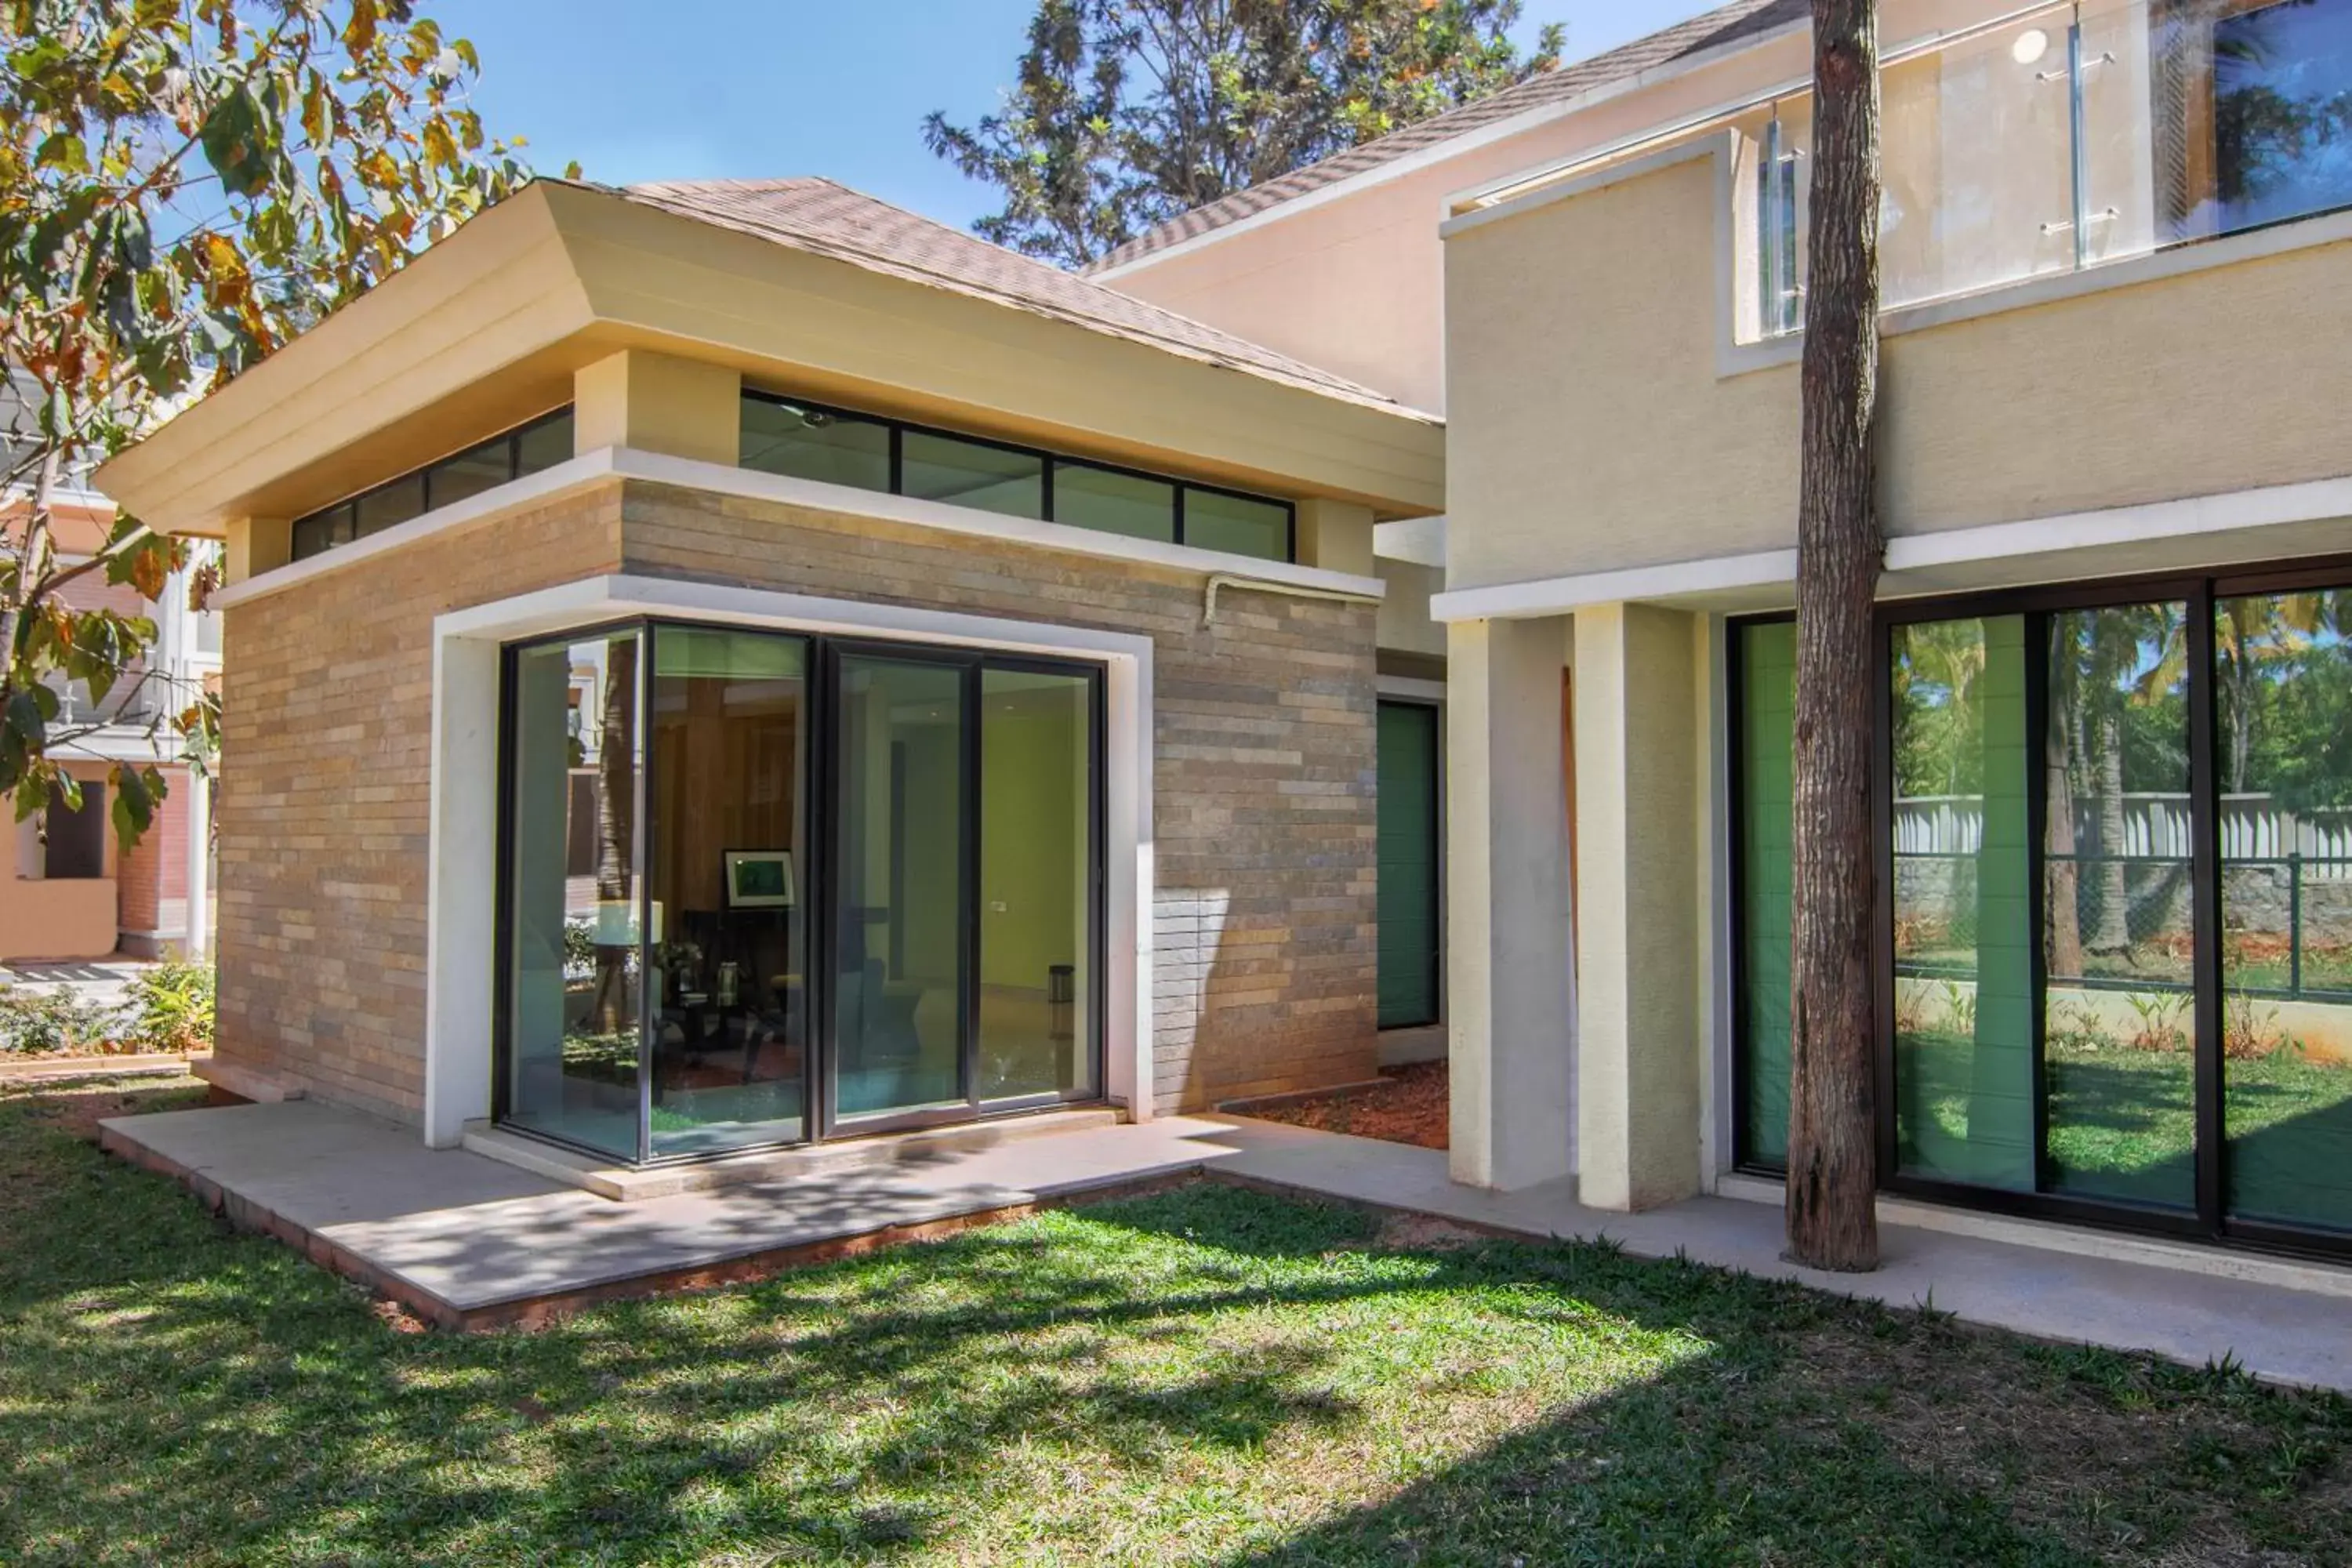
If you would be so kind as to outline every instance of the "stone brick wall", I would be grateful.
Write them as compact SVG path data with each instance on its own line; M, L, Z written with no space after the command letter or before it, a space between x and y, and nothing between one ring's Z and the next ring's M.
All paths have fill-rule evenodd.
M423 1104L433 619L441 613L613 570L619 559L620 491L615 484L391 552L224 612L223 784L216 798L218 886L218 1060L345 1103L413 1121Z
M1155 1098L1161 1111L1369 1079L1376 1075L1376 752L1375 611L1370 607L1228 590L1220 595L1217 625L1203 626L1204 576L664 487L632 483L624 511L629 572L1147 634L1155 643Z
M1228 590L1214 627L1202 625L1204 576L628 481L394 552L227 612L220 859L221 1058L338 1100L413 1119L422 1106L432 619L443 611L613 570L1148 634L1156 643L1155 1102L1163 1111L1365 1079L1376 1071L1375 612L1366 607Z

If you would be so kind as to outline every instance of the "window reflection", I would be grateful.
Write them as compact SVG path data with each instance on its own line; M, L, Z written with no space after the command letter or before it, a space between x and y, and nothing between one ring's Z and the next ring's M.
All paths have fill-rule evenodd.
M2352 590L2225 598L2215 605L2217 745L2221 805L2224 1111L2229 1145L2228 1197L2232 1213L2248 1218L2352 1230Z

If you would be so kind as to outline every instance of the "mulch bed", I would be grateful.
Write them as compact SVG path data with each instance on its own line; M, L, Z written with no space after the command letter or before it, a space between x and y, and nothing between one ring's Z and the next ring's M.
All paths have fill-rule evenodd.
M1449 1116L1447 1063L1437 1060L1383 1069L1379 1085L1250 1109L1244 1113L1260 1119L1347 1134L1441 1150L1448 1147Z

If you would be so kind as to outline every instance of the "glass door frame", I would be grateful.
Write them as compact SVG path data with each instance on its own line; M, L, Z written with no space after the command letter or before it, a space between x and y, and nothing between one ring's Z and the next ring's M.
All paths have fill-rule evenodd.
M1103 977L1108 973L1105 731L1107 683L1100 664L989 649L868 637L819 637L813 672L823 738L812 755L824 773L812 793L818 815L814 839L826 912L814 931L810 973L824 976L815 992L811 1037L822 1045L810 1054L815 1073L810 1112L812 1142L957 1124L1100 1099L1105 1091ZM837 985L841 927L834 903L844 845L841 786L845 757L835 716L844 657L894 660L957 669L966 722L960 739L962 785L960 801L958 1069L961 1103L843 1118L838 1111ZM1093 984L1087 987L1086 1016L1075 1022L1087 1046L1089 1088L985 1100L979 1097L982 950L981 892L984 780L982 676L988 669L1075 677L1087 681L1087 750L1086 943Z
M1108 685L1105 666L1093 661L880 636L837 636L793 627L637 615L514 638L499 647L493 888L492 1121L502 1129L604 1161L614 1152L510 1120L514 1018L516 782L520 658L530 650L633 634L639 639L635 697L641 756L634 784L632 835L636 872L635 953L638 966L636 1167L677 1165L930 1126L961 1124L1105 1099L1108 957ZM651 1149L655 1007L649 945L654 881L648 857L657 801L650 719L653 647L663 629L738 632L800 641L808 647L806 826L813 850L800 895L815 917L806 945L808 1048L803 1052L803 1136L796 1141L663 1156ZM832 902L841 850L836 681L843 653L951 667L960 670L970 721L963 738L964 792L959 940L964 971L958 1004L961 1104L908 1113L840 1119L835 1116L835 966L840 937ZM1087 691L1086 959L1091 973L1081 1015L1073 1019L1087 1065L1086 1088L994 1100L978 1100L979 884L982 718L979 698L982 670L1010 670L1081 678Z
M2352 1258L2352 1235L2232 1216L2228 1211L2228 1143L2225 1116L2223 919L2214 613L2222 599L2305 590L2352 588L2352 556L2336 556L1878 602L1872 629L1872 790L1874 1041L1879 1190L1967 1208L2331 1259ZM2042 735L2047 698L2050 618L2057 613L2173 601L2186 605L2193 937L2191 1034L2194 1110L2195 1206L2185 1210L2051 1191L2047 1067L2046 880L2048 773L2037 748L2027 773L2032 1055L2032 1135L2037 1180L2032 1193L1904 1174L1899 1168L1896 1084L1894 822L1895 756L1893 647L1895 628L1922 623L2020 615L2027 617L2027 733ZM1740 627L1792 621L1789 612L1726 617L1729 885L1734 1162L1737 1168L1782 1174L1754 1158L1744 1130L1754 1073L1748 1032L1742 892L1747 855L1742 828Z

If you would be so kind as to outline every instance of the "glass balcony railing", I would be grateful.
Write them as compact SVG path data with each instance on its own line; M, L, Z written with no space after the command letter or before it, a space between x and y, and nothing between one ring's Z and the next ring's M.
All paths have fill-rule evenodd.
M1890 59L1883 74L1882 289L1886 309L1962 296L2352 205L2352 0L2087 0L2015 16L1927 51ZM1811 100L1800 94L1742 117L1754 298L1745 333L1752 340L1788 335L1802 326Z

